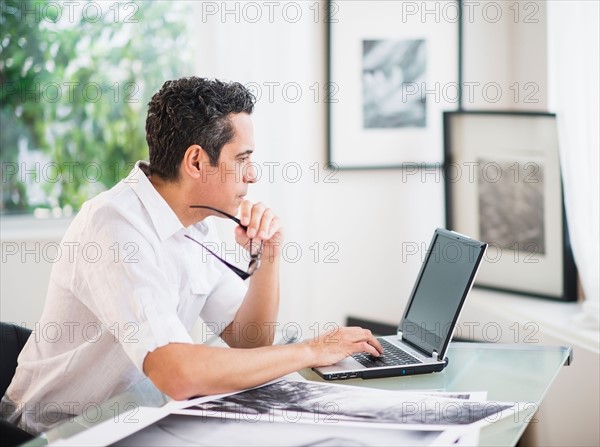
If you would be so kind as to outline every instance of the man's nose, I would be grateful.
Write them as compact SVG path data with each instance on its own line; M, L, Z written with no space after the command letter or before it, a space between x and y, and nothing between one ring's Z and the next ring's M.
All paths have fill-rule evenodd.
M255 167L253 163L249 163L249 164L245 166L243 174L243 182L246 183L256 183L257 180L256 175L256 171Z

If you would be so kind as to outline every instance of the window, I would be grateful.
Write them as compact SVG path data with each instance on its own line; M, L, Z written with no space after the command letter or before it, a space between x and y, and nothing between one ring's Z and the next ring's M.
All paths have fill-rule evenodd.
M145 128L146 104L165 80L181 76L189 71L181 57L187 46L185 2L57 2L26 0L28 1L1 1L0 67L1 173L2 198L0 208L1 214L24 213L67 215L79 208L85 200L112 186L125 176L137 160L147 158Z

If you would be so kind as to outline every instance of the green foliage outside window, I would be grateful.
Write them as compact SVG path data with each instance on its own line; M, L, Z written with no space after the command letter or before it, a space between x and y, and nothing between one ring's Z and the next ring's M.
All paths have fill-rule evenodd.
M112 186L126 175L137 159L148 159L144 128L147 101L165 80L189 74L181 61L181 55L190 50L187 44L185 21L185 2L84 2L2 1L0 21L0 144L2 167L1 213L29 212L38 207L56 209L71 208L77 210L85 200ZM32 200L32 184L38 189L37 199ZM24 164L23 154L29 160L43 160Z

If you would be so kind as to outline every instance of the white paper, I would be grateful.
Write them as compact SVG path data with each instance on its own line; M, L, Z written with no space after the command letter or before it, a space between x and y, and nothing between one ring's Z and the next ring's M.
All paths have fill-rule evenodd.
M320 422L314 422L309 425L296 423L242 422L212 418L202 418L180 415L171 415L141 431L117 443L118 446L148 446L152 445L171 446L230 446L234 445L255 446L384 446L410 445L414 446L429 445L439 436L440 432L383 429L375 431L364 427L350 427Z
M87 429L78 434L66 439L58 439L48 445L53 446L102 446L112 444L136 432L149 426L159 420L167 416L169 412L163 408L137 407Z

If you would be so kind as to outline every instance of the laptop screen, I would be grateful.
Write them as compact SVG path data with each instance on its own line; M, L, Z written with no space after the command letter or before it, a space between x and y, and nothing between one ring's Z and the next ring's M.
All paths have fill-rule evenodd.
M481 242L475 241L447 231L438 229L435 234L411 297L410 302L402 322L401 328L404 338L430 353L434 350L443 356L447 343L447 339L454 329L460 310L472 283L485 247Z

